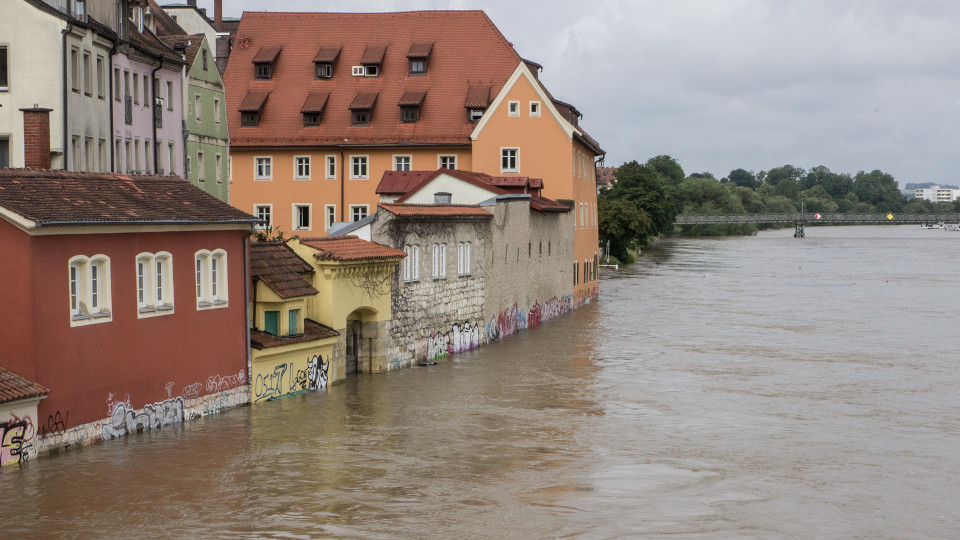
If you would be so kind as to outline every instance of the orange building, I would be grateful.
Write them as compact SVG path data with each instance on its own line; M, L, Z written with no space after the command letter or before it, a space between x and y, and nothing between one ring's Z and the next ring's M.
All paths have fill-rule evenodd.
M595 166L605 152L579 126L580 113L572 106L554 99L538 79L540 66L521 57L482 11L424 11L399 13L282 13L248 12L243 14L225 75L231 144L231 203L287 234L323 235L333 222L356 221L376 211L379 198L375 191L384 171L455 169L487 173L494 176L521 176L543 178L543 196L571 203L576 214L573 297L579 303L596 295L598 249Z

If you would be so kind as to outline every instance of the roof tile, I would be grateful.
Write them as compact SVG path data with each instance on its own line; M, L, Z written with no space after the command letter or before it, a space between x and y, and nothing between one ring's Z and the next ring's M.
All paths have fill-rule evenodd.
M251 347L258 350L286 345L320 340L340 336L339 332L330 327L309 319L304 319L304 334L293 336L277 336L261 331L254 329L250 329L250 335Z
M376 243L364 240L352 235L336 237L310 238L300 239L300 243L316 250L314 257L319 260L356 261L397 258L401 259L407 255L402 251Z
M251 61L253 63L274 63L280 54L282 47L261 47Z
M460 217L483 218L492 218L492 213L482 207L474 205L438 204L381 204L378 206L386 211L398 216L433 217Z
M243 101L240 105L238 109L241 112L260 112L262 109L270 93L271 92L265 92L250 91L246 95Z
M323 113L326 104L329 96L329 92L311 92L307 97L301 109L301 113Z
M252 279L261 281L282 298L292 298L314 295L319 293L301 274L314 272L312 266L297 255L283 242L253 242L250 247L250 274Z
M374 92L359 92L355 97L349 108L351 110L361 110L372 109L377 101L378 93Z
M433 43L416 43L412 44L407 54L407 58L419 59L422 58L427 58L429 57L433 47Z
M364 54L360 61L360 65L378 65L382 64L386 51L387 47L383 46L368 46L365 50Z
M403 94L398 103L399 106L421 106L424 100L426 93L425 91L410 91Z
M341 47L329 47L325 48L321 48L317 53L313 60L316 63L332 63L336 61L340 54L342 49Z
M0 366L0 403L8 403L13 401L49 395L50 390L43 386L27 379L7 369Z

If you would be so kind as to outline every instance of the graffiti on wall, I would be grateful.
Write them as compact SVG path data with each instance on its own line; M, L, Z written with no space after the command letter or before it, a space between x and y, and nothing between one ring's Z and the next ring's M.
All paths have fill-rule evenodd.
M35 429L32 420L29 416L19 417L11 414L11 419L5 423L0 425L0 466L12 464L23 464L27 462L33 443Z
M500 311L497 316L491 318L486 325L487 341L494 342L520 331L540 324L574 309L575 304L573 296L566 296L562 298L555 297L543 303L536 302L527 310L520 308L515 304L510 308Z
M237 387L246 383L246 374L243 369L236 374L226 376L214 375L207 378L206 387L207 392L223 392Z
M322 389L327 387L329 360L323 360L322 355L315 355L307 360L307 369L297 369L294 362L276 365L272 373L258 374L255 379L253 392L255 397L255 403L279 397L288 394L308 390Z
M429 335L427 339L426 358L431 361L448 355L474 349L480 346L480 328L478 324L467 322L455 324L446 332L435 332Z
M184 416L183 397L177 397L145 406L144 408L138 411L129 406L129 402L115 402L109 420L100 427L103 439L114 439L131 433L135 433L158 429L163 426L183 422Z

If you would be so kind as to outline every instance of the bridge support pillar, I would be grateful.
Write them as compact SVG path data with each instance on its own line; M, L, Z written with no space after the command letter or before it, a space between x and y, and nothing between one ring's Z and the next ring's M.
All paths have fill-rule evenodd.
M805 223L802 221L795 221L795 231L794 238L805 238L805 232L804 227Z

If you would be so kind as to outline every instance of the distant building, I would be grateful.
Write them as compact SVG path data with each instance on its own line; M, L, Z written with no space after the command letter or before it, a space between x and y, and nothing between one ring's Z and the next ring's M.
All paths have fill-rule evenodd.
M943 188L939 185L934 185L927 188L919 189L915 189L914 194L915 198L920 198L929 200L935 202L951 202L960 199L960 189Z
M619 168L617 167L607 167L600 166L596 167L597 189L598 193L603 190L608 189L616 183L616 174Z

